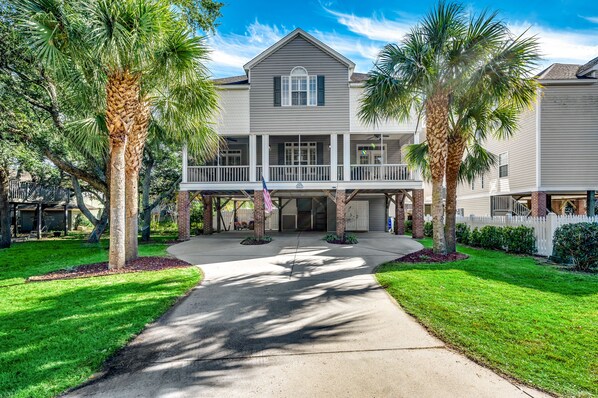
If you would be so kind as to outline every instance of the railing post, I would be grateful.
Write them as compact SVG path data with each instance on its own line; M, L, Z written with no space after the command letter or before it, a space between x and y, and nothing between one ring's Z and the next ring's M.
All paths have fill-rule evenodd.
M257 153L257 142L255 134L249 134L249 164L250 168L249 173L249 178L250 182L256 182L256 173L257 163L256 159ZM262 167L262 173L264 173L264 169Z
M555 213L550 213L545 217L546 223L546 252L547 250L546 256L552 256L553 250L553 239L557 226L557 217Z
M330 181L337 181L338 177L338 138L336 133L332 133L330 136Z
M269 135L262 135L262 176L265 181L270 181L269 157Z
M350 159L351 161L350 148L350 133L344 133L343 136L343 181L351 181Z
M188 180L188 151L186 143L183 147L182 156L182 182L187 184Z

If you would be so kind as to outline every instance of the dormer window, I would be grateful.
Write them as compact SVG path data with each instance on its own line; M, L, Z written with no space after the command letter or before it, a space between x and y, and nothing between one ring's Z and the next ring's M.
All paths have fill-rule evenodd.
M324 76L310 75L304 67L298 66L293 68L288 76L274 76L274 106L324 106Z

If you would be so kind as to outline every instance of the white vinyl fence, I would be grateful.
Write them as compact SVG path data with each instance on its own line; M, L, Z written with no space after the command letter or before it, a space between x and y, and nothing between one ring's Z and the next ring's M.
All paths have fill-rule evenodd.
M266 213L265 228L267 230L278 230L278 211L275 207L271 213ZM242 208L237 210L237 218L239 222L249 224L249 222L254 220L254 209L249 209ZM222 225L223 230L234 230L233 226L234 224L234 215L233 211L228 211L222 210L222 217L224 221ZM213 219L213 227L215 231L217 227L217 217L215 212Z
M462 223L466 224L472 229L476 227L481 228L484 226L489 225L502 227L507 226L524 226L533 228L535 232L536 242L537 254L543 256L548 256L552 255L553 247L553 239L554 233L559 226L567 224L586 222L598 222L598 216L594 217L581 216L577 215L561 216L552 213L544 217L527 217L505 216L457 216L457 223ZM426 221L431 221L431 217L426 215Z

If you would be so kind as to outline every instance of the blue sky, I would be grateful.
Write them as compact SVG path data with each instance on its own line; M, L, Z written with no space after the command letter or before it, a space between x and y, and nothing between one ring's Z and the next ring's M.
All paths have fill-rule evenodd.
M351 1L309 0L301 1L226 0L217 34L208 37L208 42L212 50L209 66L215 77L243 75L242 65L295 28L300 27L332 47L356 63L356 71L368 72L379 49L386 43L399 41L408 29L432 8L435 2L426 0L394 1L367 0ZM564 1L510 0L501 2L493 1L478 1L463 4L467 9L474 12L485 9L498 10L500 16L510 27L514 33L522 33L529 28L528 34L534 34L539 37L544 58L543 66L556 62L582 64L598 56L598 1Z

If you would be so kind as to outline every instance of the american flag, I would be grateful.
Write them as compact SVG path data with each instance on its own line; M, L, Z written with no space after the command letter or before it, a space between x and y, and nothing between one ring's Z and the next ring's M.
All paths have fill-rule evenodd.
M264 203L265 207L265 211L269 213L272 212L273 208L273 204L264 179L262 176L263 189Z

